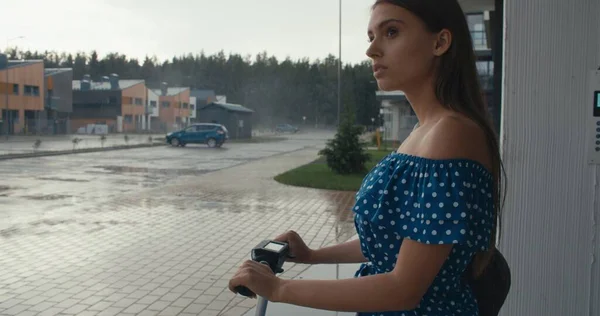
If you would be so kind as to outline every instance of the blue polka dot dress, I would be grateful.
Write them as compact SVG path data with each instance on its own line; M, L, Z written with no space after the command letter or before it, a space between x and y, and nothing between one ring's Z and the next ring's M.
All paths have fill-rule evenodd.
M462 159L435 160L393 152L384 158L364 179L360 189L356 195L356 203L353 208L355 225L360 239L362 252L369 262L361 265L355 277L391 272L394 268L400 247L405 238L428 244L454 244L453 249L430 287L415 310L407 311L393 311L382 313L359 313L360 316L447 316L451 315L472 316L478 315L476 300L469 287L461 278L473 255L479 251L488 250L493 222L493 176L477 161Z

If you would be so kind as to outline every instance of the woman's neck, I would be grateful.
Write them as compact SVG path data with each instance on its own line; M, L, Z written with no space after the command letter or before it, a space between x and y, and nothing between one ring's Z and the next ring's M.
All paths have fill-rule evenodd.
M413 91L405 91L405 95L417 117L419 126L423 126L436 121L448 111L440 102L437 98L433 89L434 88L428 89L421 88ZM429 85L421 85L421 87L427 86Z

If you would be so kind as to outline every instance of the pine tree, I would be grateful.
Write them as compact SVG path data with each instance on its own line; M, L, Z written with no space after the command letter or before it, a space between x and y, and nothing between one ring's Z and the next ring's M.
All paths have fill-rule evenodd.
M355 124L355 118L352 110L348 109L345 113L334 138L328 141L326 148L320 151L319 154L325 156L328 167L338 174L347 174L360 173L366 171L366 162L370 159L370 155L366 150L366 143L360 140L360 136L363 131L363 127Z

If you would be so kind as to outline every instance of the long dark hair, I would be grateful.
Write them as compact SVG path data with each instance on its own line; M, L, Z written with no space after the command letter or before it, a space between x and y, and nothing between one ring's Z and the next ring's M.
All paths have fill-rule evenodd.
M485 132L492 160L492 171L494 178L494 225L492 231L489 250L477 254L472 263L472 270L475 276L479 276L487 266L496 249L497 235L500 236L501 216L504 200L504 180L506 176L501 159L499 141L489 113L485 104L478 76L476 65L476 58L468 25L464 12L456 0L376 0L373 8L382 3L389 3L403 8L411 12L422 20L429 31L435 33L447 29L452 35L452 42L447 52L440 57L435 84L435 94L441 104L468 117L479 125Z

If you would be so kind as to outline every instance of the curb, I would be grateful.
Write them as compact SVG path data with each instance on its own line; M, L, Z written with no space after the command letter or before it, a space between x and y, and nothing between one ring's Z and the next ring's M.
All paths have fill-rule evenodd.
M90 148L70 150L54 151L49 151L33 153L10 154L4 155L0 155L0 161L5 160L33 158L65 155L87 153L100 152L121 150L141 148L145 148L161 146L165 146L168 144L162 143L154 143L150 144L124 145L115 146L111 147L97 148Z

